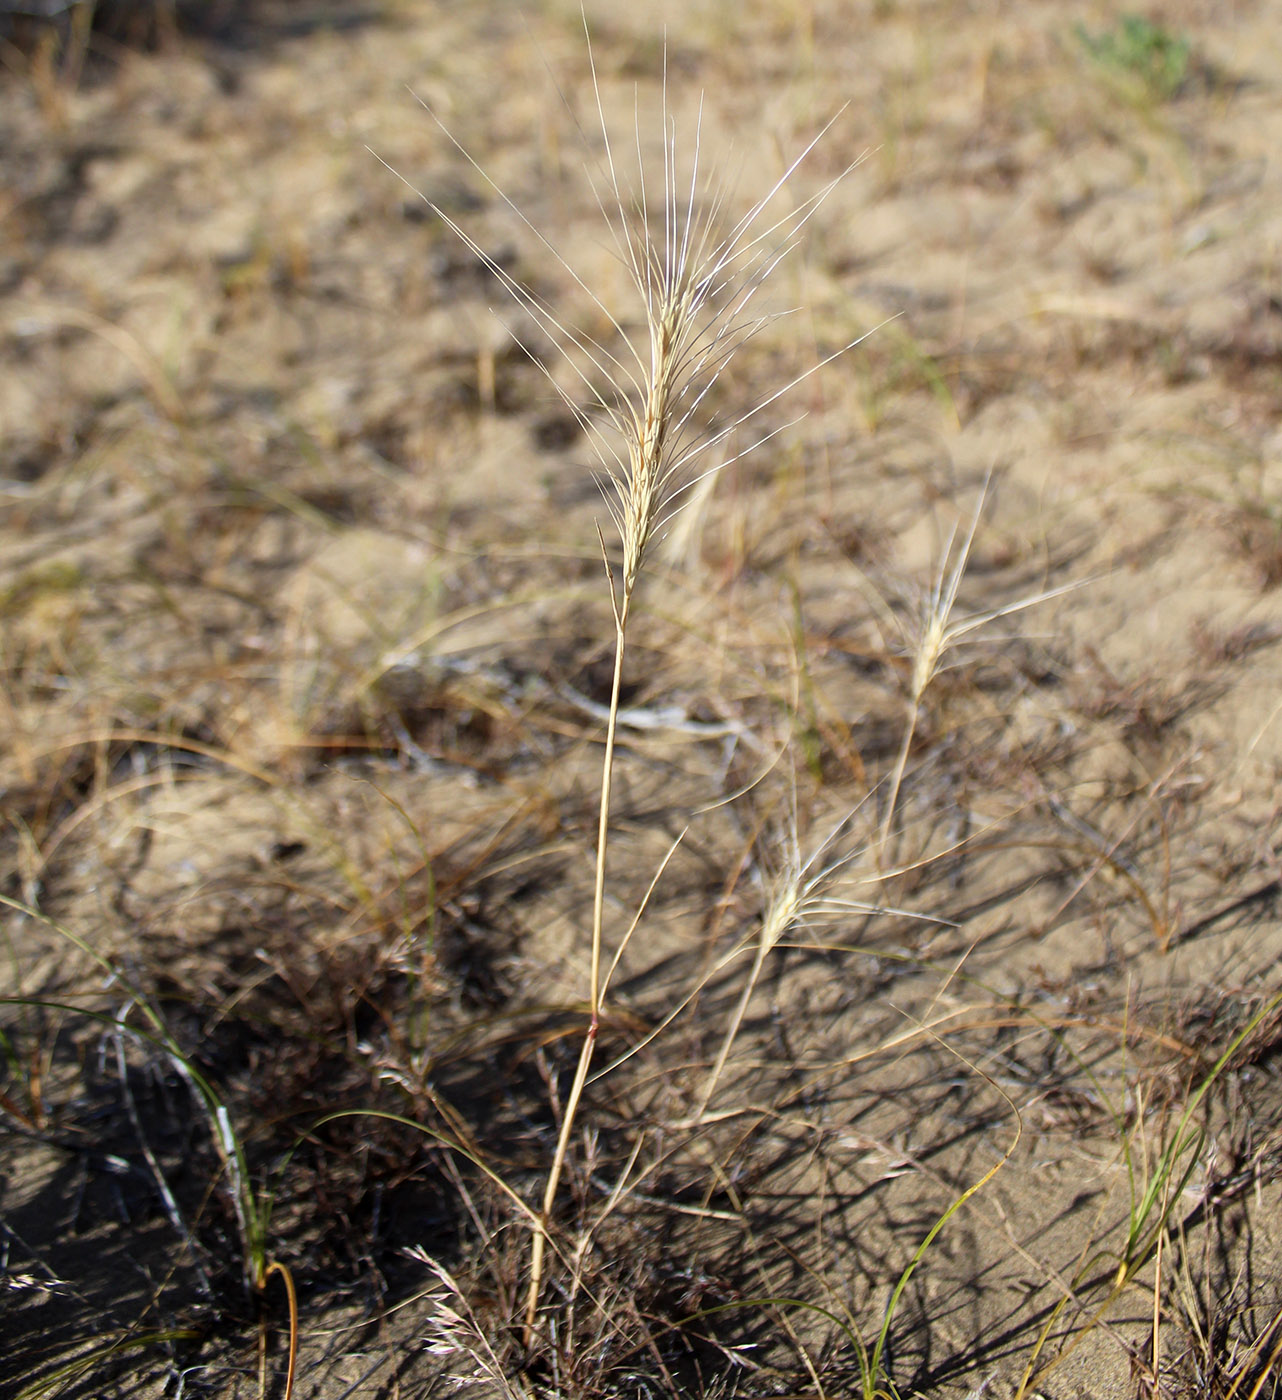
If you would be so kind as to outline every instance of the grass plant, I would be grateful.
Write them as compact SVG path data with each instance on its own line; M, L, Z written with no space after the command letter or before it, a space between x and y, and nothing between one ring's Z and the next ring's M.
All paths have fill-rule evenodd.
M955 617L957 600L988 495L989 483L986 479L964 538L955 555L956 527L951 528L929 587L917 596L916 615L906 628L895 614L880 603L880 614L902 635L904 648L911 660L903 734L888 781L879 838L882 855L889 857L903 780L929 687L945 667L945 655L989 623L1016 614L1081 586L1074 583L1035 593L1005 605Z
M798 384L797 378L722 425L707 426L707 402L743 345L775 319L753 305L769 277L796 245L802 229L837 181L795 209L774 217L768 213L784 185L827 130L821 131L758 202L735 221L725 214L726 194L710 180L703 164L701 118L695 128L687 171L664 84L661 114L662 162L657 184L644 168L638 124L636 171L624 170L608 130L595 65L592 71L604 158L604 176L595 196L637 298L643 327L639 338L629 333L619 318L557 254L561 266L617 336L617 349L571 327L543 298L520 283L441 207L426 202L553 340L564 349L588 397L588 407L563 390L564 401L592 442L602 469L602 489L620 549L616 562L600 536L614 627L613 664L602 760L586 1004L587 1025L572 1085L566 1097L531 1248L524 1325L527 1344L534 1339L553 1212L600 1033L608 983L605 917L607 866L619 708L630 622L651 546L702 482L775 436L775 429L700 471L698 462ZM639 910L614 952L611 971L621 957L643 911ZM500 190L496 192L527 228L533 227ZM861 336L826 359L836 358L865 337ZM715 1088L723 1057L707 1086Z
M1223 1400L1258 1400L1262 1397L1276 1397L1282 1387L1282 1308L1256 1309L1245 1295L1245 1281L1240 1274L1225 1291L1215 1289L1203 1259L1196 1278L1189 1262L1193 1246L1185 1231L1172 1232L1172 1249L1179 1255L1163 1302L1168 1300L1175 1328L1186 1341L1172 1368L1177 1384L1183 1381L1189 1394Z
M878 904L852 897L860 881L851 873L861 852L841 849L859 812L843 816L803 859L797 828L795 804L785 831L770 843L771 849L763 854L763 861L778 860L782 851L781 866L769 883L755 937L756 945L749 971L729 1019L713 1064L697 1099L696 1120L703 1118L708 1112L770 955L786 941L802 936L814 923L878 913Z
M0 903L28 919L36 920L91 959L128 998L125 1011L113 1014L21 996L0 998L0 1004L23 1008L52 1010L88 1019L161 1051L189 1086L206 1115L212 1140L220 1157L238 1225L246 1285L255 1295L262 1295L274 1277L281 1279L288 1305L289 1347L284 1393L286 1400L292 1395L297 1355L299 1319L296 1287L290 1269L270 1253L270 1223L273 1200L271 1192L257 1189L240 1135L223 1096L174 1037L151 1000L85 939L21 902L0 893ZM51 1385L93 1368L99 1361L116 1357L122 1347L174 1339L185 1334L170 1330L95 1347L47 1380ZM142 1136L140 1123L130 1100L130 1112L140 1136L143 1151L168 1214L184 1240L198 1270L202 1269L192 1237L160 1168ZM127 1025L129 1011L136 1008L147 1029ZM121 1062L121 1083L126 1084L126 1074Z
M1160 1293L1162 1247L1169 1233L1172 1218L1201 1164L1207 1133L1200 1110L1230 1064L1259 1028L1267 1024L1282 1004L1282 992L1266 1000L1228 1042L1209 1069L1193 1085L1173 1123L1165 1123L1165 1140L1151 1158L1142 1112L1136 1114L1135 1127L1129 1126L1124 1108L1110 1107L1127 1180L1128 1202L1122 1239L1092 1251L1078 1270L1067 1293L1051 1311L1034 1344L1015 1396L1019 1400L1038 1392L1047 1378L1103 1324L1119 1300L1147 1266L1157 1260L1158 1279L1153 1291ZM1096 1276L1102 1264L1105 1269L1102 1300L1090 1304L1083 1321L1074 1327L1070 1341L1047 1361L1041 1356L1065 1309L1078 1298L1080 1289L1099 1285Z
M1075 32L1082 49L1114 82L1127 85L1137 98L1141 95L1153 102L1166 102L1178 93L1189 75L1192 49L1187 38L1142 15L1132 13L1122 15L1111 29L1092 33L1083 25L1078 25Z

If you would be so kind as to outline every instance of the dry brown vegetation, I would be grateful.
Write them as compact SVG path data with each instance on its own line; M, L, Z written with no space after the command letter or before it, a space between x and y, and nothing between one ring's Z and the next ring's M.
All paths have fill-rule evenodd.
M24 1397L493 1396L1275 1397L1282 1388L1282 1120L1279 895L1282 237L1277 16L1268 4L1173 0L1149 24L1091 3L771 0L662 6L445 0L231 0L121 8L0 28L0 929L0 1389ZM710 450L725 463L658 516L627 618L600 929L606 995L590 979L600 788L624 561L596 484L601 368L647 328L597 199L613 212L601 121L623 157L662 169L664 82L678 153L722 177L727 226L764 198L763 223L804 233L751 303L765 319L693 412L695 435L752 417ZM533 1239L548 1238L527 1326Z

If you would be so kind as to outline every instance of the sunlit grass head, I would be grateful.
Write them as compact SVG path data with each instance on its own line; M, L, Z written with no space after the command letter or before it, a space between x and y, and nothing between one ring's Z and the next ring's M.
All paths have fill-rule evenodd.
M599 125L600 163L587 169L592 192L636 299L630 307L609 305L435 117L442 132L515 218L553 258L611 333L605 338L582 329L497 261L467 229L427 196L415 190L557 347L579 388L573 393L548 371L548 378L591 442L600 467L603 495L622 548L621 597L625 609L643 568L651 542L681 506L684 496L701 478L699 460L819 368L863 338L844 345L791 381L717 422L709 399L744 345L784 312L759 309L759 295L773 272L798 245L804 227L857 160L807 198L778 209L785 186L832 125L831 120L741 216L731 216L729 190L707 167L703 151L703 108L699 105L691 131L682 132L669 106L666 66L661 98L662 153L658 172L647 168L639 113L629 142L618 144L611 138L594 61L592 79ZM773 437L778 428L720 455L708 471L718 471ZM535 364L544 360L523 344Z

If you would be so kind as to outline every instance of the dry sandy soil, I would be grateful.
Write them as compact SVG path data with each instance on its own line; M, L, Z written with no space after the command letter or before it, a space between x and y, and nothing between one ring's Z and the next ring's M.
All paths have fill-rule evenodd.
M1275 2L1170 0L1157 30L1076 0L758 0L586 5L601 107L621 161L662 162L662 84L683 170L696 140L733 220L832 122L761 216L764 229L835 183L760 296L771 316L698 408L697 428L728 424L870 330L739 428L650 559L627 657L606 914L611 950L682 831L614 981L602 1041L559 1203L544 1310L543 1342L526 1355L516 1332L529 1225L478 1162L537 1205L584 1027L591 876L612 637L591 442L568 407L589 397L554 338L448 228L443 212L574 327L615 349L641 320L601 214L602 127L577 0L281 0L94 36L84 54L13 34L0 78L0 877L3 881L0 1384L7 1396L283 1396L288 1331L283 1274L252 1290L252 1203L272 1203L263 1249L298 1285L300 1397L451 1395L492 1356L512 1395L859 1395L859 1358L928 1231L959 1200L895 1302L878 1383L905 1396L1274 1396L1282 1310L1282 1157L1278 785L1282 754L1282 11ZM884 843L922 609L978 520L950 620L968 623L924 694ZM818 886L764 958L723 1074L709 1081L794 847ZM452 1331L436 1260L473 1310Z

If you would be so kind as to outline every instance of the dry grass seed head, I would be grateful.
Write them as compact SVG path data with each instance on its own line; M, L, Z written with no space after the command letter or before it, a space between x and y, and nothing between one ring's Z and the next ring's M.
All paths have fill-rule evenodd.
M907 717L903 737L888 784L881 833L882 849L889 847L907 763L920 718L924 696L936 677L946 668L944 656L972 634L992 622L1026 610L1082 586L1081 580L1027 595L1006 604L955 617L957 599L989 493L991 475L986 477L963 541L954 558L957 526L949 530L930 587L916 596L915 621L906 627L896 612L870 589L870 594L881 620L900 634L912 661L907 700Z
M653 200L647 185L639 114L635 124L635 172L624 172L610 138L598 76L588 45L604 161L602 175L589 174L594 197L641 304L645 335L636 337L423 103L447 139L513 215L551 255L616 335L617 350L570 325L544 298L514 277L463 227L421 191L414 191L492 274L561 352L586 394L586 407L548 375L551 383L585 431L604 470L603 495L622 544L622 606L625 610L644 564L649 544L680 506L679 498L702 479L691 470L696 460L778 400L802 380L866 337L862 335L718 427L700 426L706 401L743 345L784 312L756 313L752 303L780 262L795 249L805 225L858 160L808 198L771 221L763 216L837 117L824 126L763 196L727 228L725 190L708 177L702 165L702 101L697 116L688 179L682 176L676 120L669 110L665 68L661 102L663 144L661 193ZM777 428L716 463L714 472L770 440ZM541 368L543 363L513 330L513 337Z

